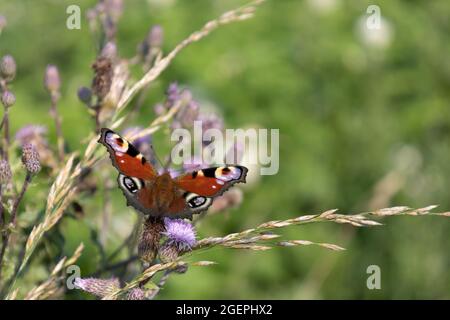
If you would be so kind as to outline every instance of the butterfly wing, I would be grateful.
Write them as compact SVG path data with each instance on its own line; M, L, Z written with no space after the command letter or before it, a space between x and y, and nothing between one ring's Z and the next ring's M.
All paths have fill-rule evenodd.
M101 136L98 142L104 145L108 151L113 164L120 173L124 175L141 179L148 180L155 178L157 174L152 166L138 150L138 149L125 139L118 134L111 130L106 128L101 128Z
M118 183L124 194L127 199L127 204L146 214L152 214L154 211L151 190L148 186L156 177L157 173L151 165L138 150L138 149L125 139L115 132L107 128L101 128L101 136L98 142L104 145L108 151L113 165L119 172Z
M223 166L221 167L215 167L194 171L178 177L175 180L175 184L180 190L184 191L181 198L176 198L173 202L168 214L181 215L190 215L204 211L210 206L215 198L221 195L232 186L237 183L244 182L248 171L247 167L241 166Z

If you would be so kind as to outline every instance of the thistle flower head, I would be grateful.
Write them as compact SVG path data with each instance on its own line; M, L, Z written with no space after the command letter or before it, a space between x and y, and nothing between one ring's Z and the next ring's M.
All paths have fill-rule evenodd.
M108 41L104 46L102 49L101 54L101 56L109 59L113 61L116 59L117 55L117 47L114 41Z
M55 93L59 91L61 83L60 78L59 72L58 68L54 65L48 65L46 68L44 80L44 85L47 90L51 93Z
M148 57L151 52L154 51L151 49L159 48L161 47L163 40L163 30L161 26L157 25L154 25L149 31L145 39L138 47L138 53L143 57Z
M112 293L120 288L120 284L117 278L106 279L88 278L84 279L80 278L76 278L74 282L75 287L82 290L92 294L98 297L102 298Z
M183 90L180 95L180 98L183 102L183 108L176 115L175 122L179 122L181 127L187 128L192 127L193 123L198 118L199 114L200 107L197 101L193 100L192 94L190 90Z
M0 160L0 184L4 184L9 182L12 176L12 174L10 166L7 160Z
M173 106L178 99L179 101L180 95L180 93L178 85L176 82L172 82L174 83L171 83L166 91L167 107L169 108Z
M14 105L16 101L16 98L14 94L10 91L4 91L1 96L1 101L5 108L8 108Z
M208 130L209 129L214 129L223 130L224 128L224 122L223 120L220 116L215 113L200 113L197 120L201 121L202 127L202 131L204 132Z
M13 80L16 74L16 63L14 59L11 55L7 55L3 56L0 62L0 73L1 77L7 81L9 81Z
M102 3L104 3L104 8L105 12L109 15L113 22L113 23L117 23L117 22L120 18L123 12L123 0L106 0Z
M40 170L41 169L40 160L39 154L33 144L26 144L23 146L22 153L22 161L25 166L27 171L32 174L37 174Z
M15 138L22 146L33 142L37 139L41 139L47 133L47 129L45 126L33 125L26 125L17 131Z
M161 47L163 40L163 28L159 25L155 25L150 29L147 40L150 46L150 47L157 48Z
M165 218L164 221L166 231L162 233L168 238L168 244L174 246L181 252L188 251L195 245L196 241L196 237L194 227L188 222L182 219L173 219Z

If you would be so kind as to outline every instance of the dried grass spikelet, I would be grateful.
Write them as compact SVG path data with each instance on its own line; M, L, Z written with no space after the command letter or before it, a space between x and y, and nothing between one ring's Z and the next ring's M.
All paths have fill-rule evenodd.
M149 216L145 219L138 247L138 254L141 260L145 263L150 264L154 260L158 253L160 245L159 244L162 234L165 229L163 219Z
M77 248L74 253L70 258L65 257L60 260L53 269L50 274L48 279L28 292L25 296L24 300L36 300L53 299L62 297L64 290L62 283L63 283L65 269L69 266L74 264L78 260L81 255L84 248L84 245L81 243ZM12 300L17 297L18 289L10 293L7 298Z

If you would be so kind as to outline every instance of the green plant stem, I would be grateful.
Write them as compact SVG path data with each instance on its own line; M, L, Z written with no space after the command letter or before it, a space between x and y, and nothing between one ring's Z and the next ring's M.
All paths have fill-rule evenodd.
M2 246L0 253L0 282L1 280L1 272L3 268L3 262L5 253L8 246L11 233L12 229L15 229L17 224L17 211L21 201L32 179L32 174L28 171L24 182L21 191L15 200L13 206L11 213L11 219L9 225L5 230L2 236L3 241Z
M64 140L62 130L62 121L57 109L58 95L60 94L56 93L51 93L51 102L50 113L53 119L54 119L57 138L58 155L60 163L64 163Z

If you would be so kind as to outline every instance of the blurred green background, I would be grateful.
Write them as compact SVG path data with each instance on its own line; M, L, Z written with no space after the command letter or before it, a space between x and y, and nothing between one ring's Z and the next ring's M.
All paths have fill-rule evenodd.
M178 81L181 86L190 88L201 103L215 105L222 111L228 128L252 126L280 129L280 168L277 175L262 177L258 183L247 189L240 209L206 218L198 228L199 236L218 236L248 228L268 220L289 218L339 208L341 213L354 213L396 205L416 207L439 204L439 211L449 211L450 169L450 3L444 0L414 1L310 0L306 1L272 0L265 3L251 20L226 26L182 52L153 85L140 118L126 125L147 124L154 118L153 103L163 100L165 89L170 82ZM334 298L381 299L450 298L449 219L434 217L399 217L384 220L385 226L361 229L335 224L315 224L285 229L284 238L336 243L347 248L346 252L333 252L317 247L280 248L267 252L252 252L218 249L201 254L201 259L218 261L218 265L206 268L191 268L187 274L171 277L159 298L172 299L259 298L272 299ZM50 63L59 66L63 83L59 108L63 117L63 131L72 150L79 148L79 142L93 130L92 120L75 94L79 86L90 85L96 52L84 13L95 1L77 1L83 11L82 30L69 30L65 27L67 6L75 1L13 1L0 0L0 13L8 18L8 26L0 36L0 55L13 54L19 67L13 87L18 102L10 112L13 131L29 123L48 125L50 141L55 142L54 128L48 112L49 100L42 83L45 66ZM207 21L234 7L245 4L242 0L211 1L203 0L127 0L118 31L118 45L120 56L131 57L151 26L159 23L164 29L164 49L165 53ZM81 240L87 247L81 259L82 276L96 270L98 251L88 231L99 227L100 200L86 198L80 200L86 207L86 215L82 220L65 219L59 227L65 238L65 251L69 255ZM136 217L117 190L112 225L108 234L108 250L112 251L128 233ZM365 28L366 10L371 3L381 7L381 29L375 31ZM382 273L382 290L368 290L366 267L379 265ZM29 271L38 277L40 268L48 270L51 263ZM87 298L83 294L70 292L68 298ZM116 174L111 167L107 174L113 178Z

